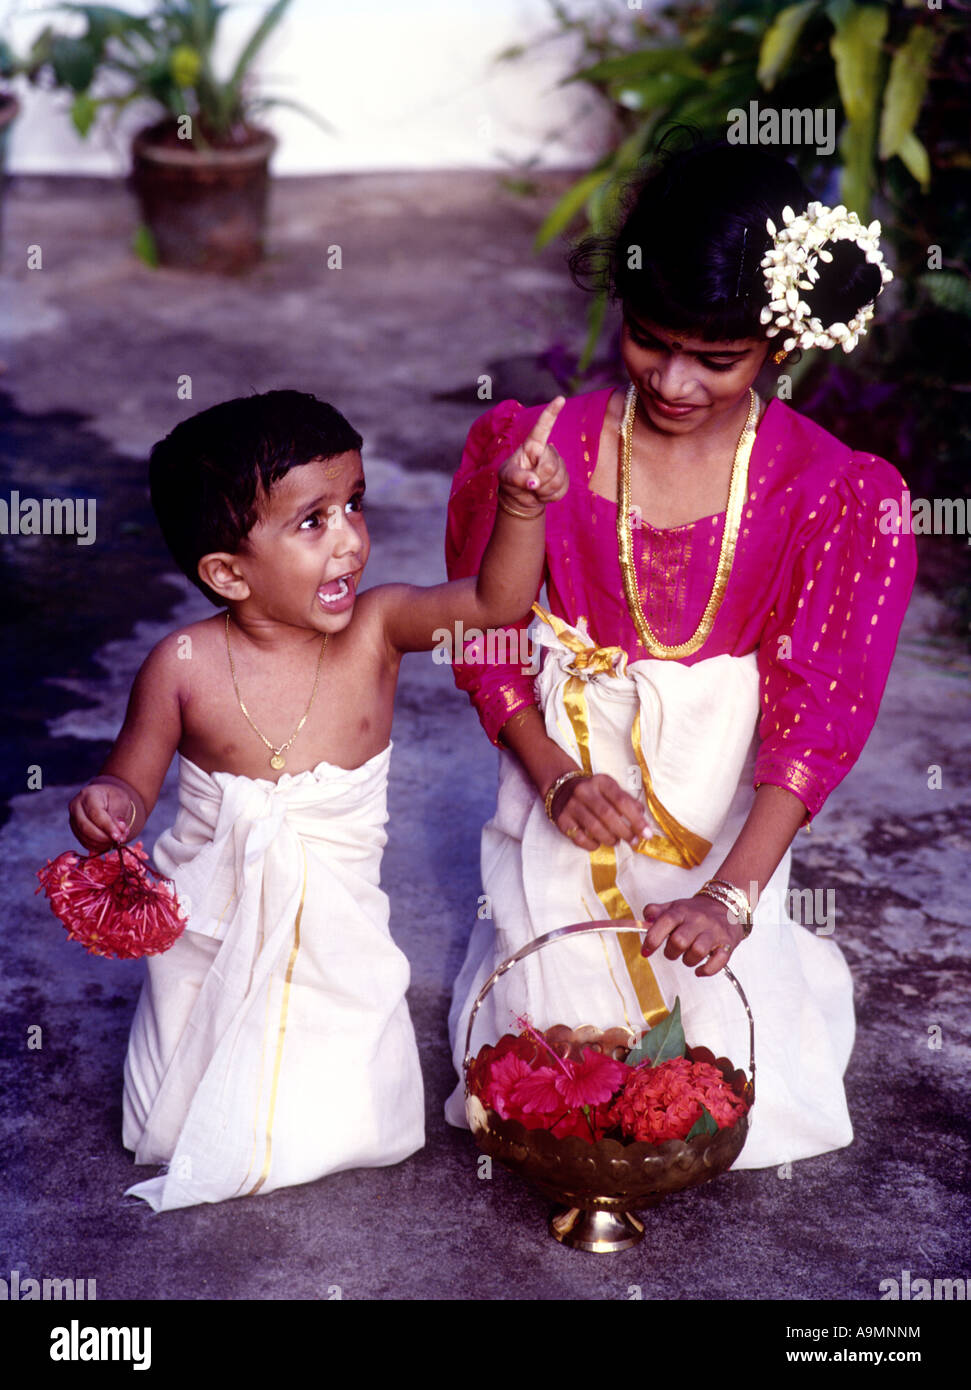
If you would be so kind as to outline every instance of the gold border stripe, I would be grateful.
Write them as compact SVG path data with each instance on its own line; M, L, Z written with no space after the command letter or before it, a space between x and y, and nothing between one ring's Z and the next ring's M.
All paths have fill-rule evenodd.
M640 954L640 941L634 933L620 935L619 940L630 978L642 1013L650 1027L665 1018L668 1012L649 961ZM601 846L588 853L594 890L612 920L637 917L616 885L616 856L613 847ZM585 682L577 676L570 676L564 687L564 707L570 720L584 772L592 772L589 725L585 694ZM551 620L551 625L559 638L564 641L564 632ZM544 619L552 617L533 605Z
M307 876L306 851L301 840L304 868L301 895L294 926L294 939L288 963L283 989L277 1047L267 1121L265 1157L261 1176L247 1195L257 1195L268 1176L271 1162L272 1131L286 1029L290 987L295 964L300 945L300 929L305 899Z
M259 1082L253 1118L253 1142L246 1172L235 1192L234 1197L240 1195L252 1169L254 1159L256 1154L258 1141L258 1124L262 1098L264 1081L268 1022L272 992L273 979L272 974L267 981L266 1000L260 1054Z
M648 808L664 834L641 840L637 847L638 852L687 868L699 866L712 848L711 843L681 825L662 804L653 789L653 782L644 757L640 734L640 710L635 711L631 734L632 746L640 768Z

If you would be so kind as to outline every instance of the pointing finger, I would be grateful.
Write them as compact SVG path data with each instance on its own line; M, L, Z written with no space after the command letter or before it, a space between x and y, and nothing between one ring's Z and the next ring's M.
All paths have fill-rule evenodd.
M553 426L565 402L565 397L558 396L545 407L524 443L524 447L530 446L530 453L535 453L537 457L541 454L546 445Z

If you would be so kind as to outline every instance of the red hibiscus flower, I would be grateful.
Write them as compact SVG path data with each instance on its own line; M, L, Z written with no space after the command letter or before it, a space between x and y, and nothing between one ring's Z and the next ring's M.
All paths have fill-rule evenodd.
M528 1128L547 1128L559 1138L572 1133L590 1141L601 1137L612 1122L608 1118L609 1103L631 1069L625 1065L588 1047L579 1062L559 1056L525 1019L520 1020L525 1031L517 1038L504 1037L495 1049L485 1049L475 1058L469 1073L470 1089L503 1119L515 1119Z
M569 1063L569 1072L558 1080L557 1087L565 1102L572 1108L580 1108L585 1105L594 1106L610 1101L618 1089L624 1082L630 1071L626 1065L588 1047L579 1063Z
M523 1077L517 1080L510 1092L509 1098L512 1104L528 1113L539 1112L544 1114L561 1113L564 1108L564 1100L558 1085L562 1074L552 1067L545 1066L534 1069L528 1069Z

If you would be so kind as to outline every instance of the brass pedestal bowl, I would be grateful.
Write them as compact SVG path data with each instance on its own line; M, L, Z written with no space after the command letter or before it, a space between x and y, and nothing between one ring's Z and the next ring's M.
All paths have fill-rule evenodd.
M470 1090L472 1026L479 1006L500 976L522 959L558 939L593 932L644 931L644 926L582 923L557 929L531 942L500 965L480 991L470 1015L465 1054L466 1114L478 1148L527 1180L557 1204L549 1223L550 1233L564 1245L596 1253L619 1252L640 1242L645 1228L634 1212L656 1205L669 1194L707 1181L728 1170L745 1144L754 1097L754 1025L748 1002L735 976L726 967L723 971L737 990L750 1021L750 1077L704 1047L686 1048L688 1060L714 1064L731 1088L750 1108L732 1126L686 1140L669 1140L656 1144L600 1139L594 1143L576 1136L558 1138L545 1128L526 1128L520 1121L503 1119ZM622 1028L599 1031L589 1026L579 1028L557 1025L541 1033L549 1046L562 1057L580 1062L585 1049L593 1048L623 1061L630 1049L630 1034ZM480 1050L479 1061L488 1061L495 1049L487 1047Z

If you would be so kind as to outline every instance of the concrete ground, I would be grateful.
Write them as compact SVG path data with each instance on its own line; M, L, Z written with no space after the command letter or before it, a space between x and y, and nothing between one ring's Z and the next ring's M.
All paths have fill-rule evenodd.
M3 348L0 494L50 495L60 489L98 498L98 542L81 548L68 537L4 538L1 555L10 676L0 695L7 817L0 834L3 916L0 1276L96 1279L98 1299L344 1299L630 1299L803 1300L875 1300L883 1280L971 1277L968 1234L968 868L971 845L971 658L943 629L939 599L917 591L876 729L859 764L796 847L796 882L836 892L837 936L856 978L859 1033L846 1084L857 1137L850 1148L780 1170L741 1172L669 1199L647 1215L648 1238L632 1252L601 1258L563 1249L546 1234L547 1203L500 1168L482 1181L470 1135L445 1126L441 1108L453 1081L444 1024L479 891L478 830L494 809L496 757L448 669L416 654L405 661L398 695L383 883L391 899L393 932L412 964L411 1001L427 1086L427 1147L397 1168L348 1172L264 1196L158 1215L123 1193L135 1174L120 1140L121 1065L143 967L91 958L69 943L34 888L33 870L72 843L65 808L77 785L95 772L121 719L132 673L159 635L211 610L172 570L145 501L144 456L187 410L176 396L179 376L190 375L194 407L280 385L310 390L338 405L365 435L373 548L369 582L440 580L445 498L467 428L481 409L477 378L492 375L494 398L542 399L555 384L531 363L553 340L579 342L584 308L555 250L534 258L530 240L559 183L545 176L535 197L513 196L490 174L395 175L282 181L274 188L269 259L253 275L234 281L145 269L128 251L134 213L120 184L20 179L7 201L0 314ZM171 778L144 840L171 823ZM341 244L343 269L326 269L327 246ZM26 269L27 246L42 247L42 269Z

